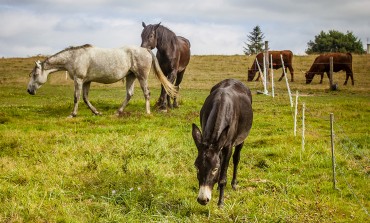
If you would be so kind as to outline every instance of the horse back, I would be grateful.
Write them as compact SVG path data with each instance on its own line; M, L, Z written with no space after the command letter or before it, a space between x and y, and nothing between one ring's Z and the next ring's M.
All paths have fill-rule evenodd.
M227 135L227 143L233 146L242 143L248 135L252 125L253 114L252 109L252 99L250 90L243 84L239 81L232 79L226 79L213 87L210 94L207 98L201 110L200 119L205 141L212 143L217 142L220 135L225 128L229 128Z
M190 59L190 41L187 39L181 36L177 36L178 43L179 55L179 67L178 69L180 72L184 70L189 63Z

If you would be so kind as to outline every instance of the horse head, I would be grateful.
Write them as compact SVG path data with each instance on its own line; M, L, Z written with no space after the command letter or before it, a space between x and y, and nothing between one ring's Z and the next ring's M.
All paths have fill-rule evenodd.
M42 67L43 67L42 62L38 61L35 61L35 66L29 75L31 77L28 86L28 90L27 88L28 93L32 95L36 94L36 90L44 83L45 83L47 78L45 80L42 70L43 70Z
M305 75L306 80L306 84L310 84L312 81L315 74L316 73L310 72L306 72Z
M142 44L141 42L141 47L143 47L152 50L150 49L154 49L157 45L157 30L160 25L160 23L159 23L155 25L147 25L143 22L142 21L143 30L141 34Z
M211 200L212 190L216 182L218 182L220 177L221 167L221 159L222 147L226 139L228 128L223 131L220 136L218 142L212 144L204 143L202 134L197 126L193 123L192 135L195 143L198 150L198 155L196 159L194 164L197 170L197 177L199 184L199 192L197 200L201 205L205 205Z
M29 94L34 95L36 94L36 90L42 86L47 80L48 75L52 72L54 72L58 70L59 69L53 69L45 70L44 67L45 62L35 61L35 66L28 76L30 76L30 80L28 85L28 89L27 90Z
M257 70L255 69L250 68L249 70L248 68L248 79L246 80L251 81L254 79L254 78L257 72Z

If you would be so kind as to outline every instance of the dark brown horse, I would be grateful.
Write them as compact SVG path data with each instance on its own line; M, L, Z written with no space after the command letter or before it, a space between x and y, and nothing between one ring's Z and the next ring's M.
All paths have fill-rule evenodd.
M169 81L178 87L182 81L185 70L190 60L190 42L185 38L180 36L176 36L174 32L167 28L159 24L152 25L152 24L147 25L142 21L142 25L144 28L141 34L142 41L141 46L145 48L152 49L157 48L156 56L159 62L161 68L163 72L167 77ZM174 107L178 107L178 103L175 96L174 98L172 106L170 98L165 91L162 86L161 94L158 100L157 104L158 108L166 111L167 107L166 103L170 108ZM166 96L167 97L167 104L166 102Z
M210 94L206 99L200 112L200 120L202 132L194 123L192 126L192 135L198 151L198 155L195 162L195 166L198 171L197 175L199 186L198 202L205 206L211 199L212 189L215 183L218 183L219 189L219 196L218 205L223 207L224 201L224 189L226 185L227 171L232 152L232 149L235 145L235 150L233 156L233 161L234 167L232 180L231 182L233 189L236 189L237 181L237 168L240 158L240 152L243 146L244 142L250 131L253 119L252 100L251 90L241 82L233 79L227 79L214 86L211 90Z

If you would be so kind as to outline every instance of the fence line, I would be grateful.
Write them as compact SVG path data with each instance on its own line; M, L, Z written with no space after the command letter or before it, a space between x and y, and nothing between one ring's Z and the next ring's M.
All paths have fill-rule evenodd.
M260 71L257 69L259 68L254 65L257 64L257 66L263 67L264 66L263 62L254 63L257 61L257 59L255 59L255 62L253 62L252 68L253 66L253 70ZM333 65L353 65L353 63L339 63L333 62ZM330 62L325 63L325 62L323 63L312 63L312 65L330 65ZM286 63L284 60L284 65L293 65L293 63ZM273 66L279 65L280 67L281 68L282 68L282 64L278 64L274 63Z
M334 184L333 184L335 189L339 189L336 187L338 182L344 182L344 186L346 186L355 199L358 204L364 212L366 215L370 216L370 215L367 209L362 203L358 196L357 196L356 192L344 173L344 167L335 163L335 169L339 172L341 176L339 180L334 175L335 174L333 169L333 179ZM304 110L302 107L302 148L300 154L300 159L302 159L302 155L305 143L304 141L305 135L304 137L304 132L306 131L303 117L307 115L304 113L308 110L309 112L310 116L326 121L330 121L331 118L326 116L319 116L312 114L308 108L304 105ZM351 140L345 133L345 132L340 124L336 123L335 124L335 128L339 127L340 131L339 132L341 133L336 134L336 136L340 135L344 135L344 137L341 137L345 139L350 145L356 149L357 145L351 141ZM337 145L339 142L339 148L344 149L340 151L343 151L350 155L354 155L349 147L341 142L339 138L341 138L339 137L335 137L334 142ZM365 167L357 162L356 158L354 162L360 167L360 168L365 169ZM339 152L338 148L337 150L337 154ZM349 173L347 173L347 175L352 175ZM343 155L347 155L342 153L341 153Z
M341 168L337 168L338 171L339 169L339 172L342 176L346 184L350 191L353 195L355 198L357 202L365 213L366 215L370 216L369 212L368 211L364 205L362 203L355 192L352 186L348 181L345 176L344 173L343 173Z

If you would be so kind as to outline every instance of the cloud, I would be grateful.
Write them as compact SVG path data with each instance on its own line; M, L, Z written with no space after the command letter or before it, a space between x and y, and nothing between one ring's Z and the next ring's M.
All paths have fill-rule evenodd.
M247 35L256 25L260 26L270 44L270 49L290 49L297 54L303 54L309 40L313 40L320 31L337 30L341 32L351 31L363 41L370 36L369 32L370 22L368 11L370 7L370 0L329 0L325 1L319 0L305 1L283 0L279 1L269 0L259 2L248 0L207 0L199 1L193 0L183 1L161 0L154 1L146 0L129 1L113 0L35 0L31 1L23 0L3 0L0 4L0 21L6 21L0 30L0 56L23 56L41 54L52 54L68 46L89 43L102 47L116 47L124 45L139 45L141 41L140 36L142 30L141 21L148 24L161 22L172 30L178 35L182 35L191 41L193 54L242 54Z

